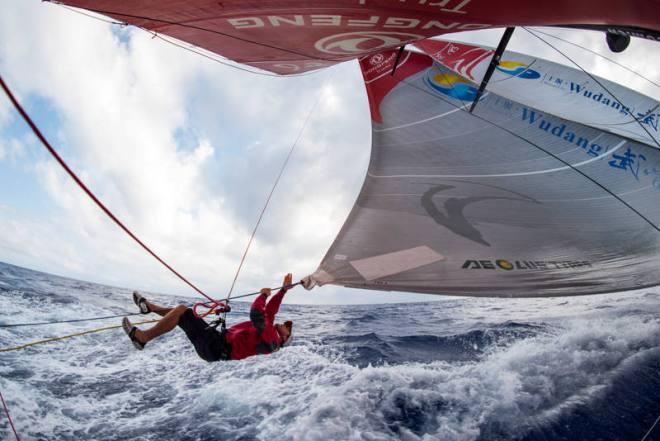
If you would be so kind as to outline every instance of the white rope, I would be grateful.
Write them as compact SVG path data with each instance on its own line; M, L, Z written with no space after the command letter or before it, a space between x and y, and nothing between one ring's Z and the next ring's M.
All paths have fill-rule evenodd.
M314 103L310 109L299 131L297 136L290 149L284 161L277 177L273 185L262 209L251 235L238 267L231 285L227 298L228 303L243 265L257 231L263 218L265 212L280 180L292 155L295 148L300 140L310 118L320 101L326 85L331 77L332 73L326 77L326 78L321 87L321 89Z
M647 438L651 433L657 424L660 419L660 414L656 419L654 423L645 435L641 440L641 441L645 441Z

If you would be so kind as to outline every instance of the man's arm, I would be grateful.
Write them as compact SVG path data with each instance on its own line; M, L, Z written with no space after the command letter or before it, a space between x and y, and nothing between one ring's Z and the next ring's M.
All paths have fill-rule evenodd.
M266 321L270 324L274 323L275 319L275 315L278 313L280 305L283 299L284 295L287 291L286 289L281 289L276 295L271 298L266 307Z
M285 276L283 281L282 288L275 296L271 298L266 307L266 320L269 324L273 324L275 320L275 315L278 313L280 305L283 299L284 295L287 291L287 287L292 284L292 274L290 273Z
M262 332L265 326L265 316L266 300L270 292L270 288L263 288L259 296L255 300L251 306L250 313L250 319L253 325L256 329L258 334Z

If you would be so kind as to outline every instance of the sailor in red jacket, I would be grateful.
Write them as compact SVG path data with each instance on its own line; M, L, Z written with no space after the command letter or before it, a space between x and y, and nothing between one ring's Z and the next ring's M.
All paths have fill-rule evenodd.
M200 357L209 362L224 360L239 360L250 356L275 352L290 342L292 331L292 321L287 321L281 324L275 323L275 318L287 289L283 288L266 303L272 291L268 288L263 288L251 306L250 320L235 325L222 332L210 327L203 319L196 317L191 309L184 305L168 308L160 306L148 301L137 292L133 292L133 300L144 314L153 312L164 317L150 329L141 330L131 324L127 317L123 319L122 326L136 348L141 349L151 340L174 329L177 325L183 329ZM292 282L292 274L286 274L282 287L290 286Z

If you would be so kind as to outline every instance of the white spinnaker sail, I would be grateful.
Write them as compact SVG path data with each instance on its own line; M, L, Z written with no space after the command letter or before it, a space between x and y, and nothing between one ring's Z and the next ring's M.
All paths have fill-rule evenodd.
M660 284L660 150L605 131L552 115L546 111L547 100L540 100L533 106L488 92L472 114L466 112L479 87L423 54L404 52L395 75L391 75L397 52L388 51L360 60L372 112L372 155L363 188L346 222L312 279L316 282L363 288L457 295L526 297L588 294L623 290ZM535 97L547 86L540 81L521 81L522 95ZM582 109L589 114L591 106Z
M539 58L510 51L505 51L487 86L487 90L527 106L540 107L547 113L645 143L653 147L660 148L660 102L624 86L586 73L580 70ZM495 50L487 47L440 40L425 40L414 44L439 63L473 82L481 83Z

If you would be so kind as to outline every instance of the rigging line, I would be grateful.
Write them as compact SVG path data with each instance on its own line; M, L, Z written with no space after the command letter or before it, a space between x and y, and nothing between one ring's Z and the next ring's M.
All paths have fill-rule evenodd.
M158 33L139 26L133 26L138 29L147 33L167 43L184 50L188 51L222 65L227 67L253 74L278 78L289 78L305 76L317 73L318 70L296 74L282 75L272 73L264 71L256 71L230 63L230 59L215 57L205 53L200 50L195 49L193 45L187 46L164 37ZM83 12L83 11L60 3L50 2L53 4L61 7L75 13L112 25L118 25L122 27L130 26L129 23L109 20Z
M71 338L115 329L122 328L122 325L111 325L113 326L108 326L70 334L63 336L44 339L13 347L4 348L0 349L0 353L5 352L9 352L24 349L30 347L55 341L59 341ZM156 319L154 320L150 320L134 323L134 325L139 325L157 322L161 319ZM292 288L302 283L303 282L297 282L290 285L282 286L274 289ZM234 297L234 299L260 294L260 291L259 291ZM222 299L226 301L230 299ZM137 314L129 314L133 316Z
M46 325L68 323L84 322L95 321L113 318L132 316L141 315L141 313L129 313L127 312L123 314L86 318L69 320L46 322L18 323L16 324L1 324L0 328L9 328L18 327L33 326Z
M109 24L114 25L119 25L123 27L127 26L127 23L118 21L110 20L84 12L80 9L71 7L57 2L47 1L49 3L59 6L72 12L90 18Z
M515 137L518 138L543 152L569 167L574 171L586 178L623 204L645 221L658 232L660 232L660 228L640 212L625 201L616 194L594 179L580 170L576 168L571 164L537 144L526 138L502 126L479 115L472 113L471 115L510 134ZM421 88L409 81L403 80L404 83L412 87L437 98L455 107L459 108L469 114L466 110L459 106L431 92Z
M619 126L625 126L627 125L636 123L636 120L630 120L630 121L619 123L601 123L597 122L589 123L598 126L612 127ZM660 107L660 103L658 104L657 104L646 113L646 115L648 115L654 112ZM630 133L635 133L628 130L625 130ZM626 129L621 129L622 131Z
M16 327L35 326L57 324L82 322L97 321L105 319L142 315L142 313L131 313L127 312L123 314L86 318L69 320L46 322L18 323L16 324L0 324L0 328L9 328ZM233 299L243 298L256 295L260 293L260 291L234 296ZM299 282L294 284L286 286L282 286L275 288L270 288L274 291L284 288L291 288L299 284ZM218 302L225 301L229 299L220 299Z
M39 340L17 346L5 348L0 349L0 353L21 350L30 347L55 341L59 341L71 338L114 329L122 328L122 325L114 325L112 326L103 327L85 331L66 335L65 336L55 337ZM156 320L151 320L134 323L134 325L139 325L157 322L160 319L154 319Z
M511 75L505 76L505 77L498 80L491 80L490 82L494 84L512 80L517 78L521 75L530 70L534 65L536 63L540 60L537 59L533 59L527 66L523 71L515 75Z
M657 83L632 69L621 63L617 61L579 44L570 41L560 37L543 31L535 28L534 31L550 37L564 42L582 49L602 58L626 70L635 75L660 88L660 84Z
M532 31L527 28L523 26L523 29L537 38L553 49L577 67L588 76L595 82L619 103L622 107L626 107L621 100L614 95L608 88L593 75L586 70L580 65L571 58L565 54L559 49ZM639 125L649 136L660 149L660 142L656 140L642 122L631 113L631 116Z
M11 417L9 411L8 407L5 401L1 391L0 392L0 399L2 402L4 410L9 422L13 432L17 441L20 441L20 438L15 427Z
M496 49L492 57L485 73L479 86L475 97L471 105L469 112L472 114L480 98L485 90L487 85L496 69L500 64L501 58L510 40L515 29L515 27L507 27L504 32Z
M259 226L266 210L278 184L293 153L295 148L300 140L310 118L320 101L325 87L329 81L333 73L327 74L327 76L320 89L320 91L314 103L310 109L301 127L295 140L292 144L290 149L284 161L277 177L272 187L258 218L247 245L236 272L233 280L226 300L228 303L243 265Z
M144 28L138 28L153 35L157 38L167 43L218 63L222 65L252 74L277 78L290 78L301 77L316 74L323 68L307 72L296 74L283 74L283 75L272 73L265 71L256 71L224 61L226 59L220 59L195 49L191 46L187 46L166 38L159 34Z
M657 424L660 420L660 416L658 416L655 421L651 427L641 440L641 441L645 441L647 438L651 433Z
M266 43L248 39L216 30L190 24L177 22L153 17L136 15L119 12L100 9L84 8L90 11L105 15L118 16L161 23L162 24L197 30L222 36L244 42L297 55L313 60L335 61L336 62L345 61L345 58L320 58L316 56L310 55L290 49L281 47ZM45 1L52 2L52 0L43 0Z
M0 85L16 109L43 145L60 165L76 183L96 204L110 219L145 250L181 280L200 294L212 301L214 300L173 268L156 254L115 216L80 179L54 149L15 97L0 74Z

